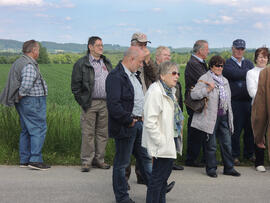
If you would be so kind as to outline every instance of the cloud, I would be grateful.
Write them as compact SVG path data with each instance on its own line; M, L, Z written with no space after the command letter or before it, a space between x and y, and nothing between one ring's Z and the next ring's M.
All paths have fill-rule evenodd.
M263 23L261 22L257 22L252 26L255 28L259 29L263 29L264 27Z
M48 3L46 4L50 7L57 8L74 8L75 6L75 4L71 2L69 1L71 0L62 0L58 3Z
M215 19L206 19L200 20L196 19L192 21L196 23L198 24L202 24L200 23L207 24L217 24L215 25L224 24L233 24L235 21L232 17L228 16L221 16Z
M0 0L0 6L14 6L29 5L42 5L44 4L43 0Z
M65 18L65 20L70 21L72 18L68 16Z
M270 14L270 7L253 7L251 10L253 13L260 14Z
M219 5L233 6L237 6L245 4L251 1L249 0L196 0L198 1L206 4Z
M163 10L160 8L153 8L152 11L157 12L161 12Z
M49 18L50 16L46 14L38 13L34 16L45 18Z

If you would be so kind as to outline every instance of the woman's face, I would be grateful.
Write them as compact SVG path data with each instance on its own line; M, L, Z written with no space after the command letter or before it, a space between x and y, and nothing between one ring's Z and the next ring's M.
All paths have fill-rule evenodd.
M263 55L264 54L260 53L257 58L256 61L256 63L257 67L264 68L265 68L268 62L268 57L267 56L263 56Z
M169 72L167 74L163 75L160 76L163 81L163 83L164 81L166 85L171 88L176 86L176 84L178 80L180 74L179 73L177 67L172 67L174 68L171 68Z
M216 64L218 65L214 65L211 69L212 73L213 71L217 76L222 75L223 67L225 65L221 64Z

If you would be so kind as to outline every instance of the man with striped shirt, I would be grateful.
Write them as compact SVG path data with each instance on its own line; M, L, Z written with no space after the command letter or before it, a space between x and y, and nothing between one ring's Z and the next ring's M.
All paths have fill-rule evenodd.
M104 161L105 150L108 138L108 115L106 103L105 81L109 72L113 68L110 62L103 54L103 47L102 38L95 36L91 36L88 41L88 51L86 55L78 60L74 65L72 75L71 89L77 102L82 107L81 120L82 139L81 148L81 161L82 165L81 172L88 172L92 166L103 169L109 169L110 165L106 164Z
M48 92L46 83L42 77L36 60L39 56L39 49L40 47L38 42L34 40L28 40L23 45L23 55L15 61L10 70L6 87L0 97L0 102L8 106L13 106L14 104L20 117L20 121L22 130L20 136L19 150L20 156L20 167L28 167L39 170L46 170L51 167L43 163L42 154L41 153L47 130L46 117L46 97Z

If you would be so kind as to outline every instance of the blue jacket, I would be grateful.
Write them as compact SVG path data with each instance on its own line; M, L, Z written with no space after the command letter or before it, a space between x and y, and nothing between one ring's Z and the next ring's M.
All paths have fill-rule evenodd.
M245 101L251 101L251 99L248 93L246 83L246 75L248 71L254 67L253 63L249 60L245 59L242 62L241 68L235 61L234 62L231 58L226 60L223 71L223 76L227 78L229 82L232 95L232 100Z
M108 121L109 137L119 139L129 136L128 132L127 134L128 126L133 122L132 116L132 112L134 105L134 89L132 84L127 74L125 73L123 65L119 62L117 66L111 71L107 77L106 82L106 95L108 114Z

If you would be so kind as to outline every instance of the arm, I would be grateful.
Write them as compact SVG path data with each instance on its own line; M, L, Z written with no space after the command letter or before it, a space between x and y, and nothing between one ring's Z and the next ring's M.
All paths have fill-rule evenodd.
M71 87L72 93L74 94L75 100L79 103L77 104L81 105L81 99L80 97L81 93L83 73L82 72L80 64L79 66L79 61L75 63L73 67L72 75L71 80Z
M27 95L30 91L34 84L35 79L36 81L37 74L33 65L29 64L23 68L21 73L22 77L22 80L21 85L19 89L19 98L23 98L22 97Z
M131 116L131 112L129 112L124 108L123 103L124 102L122 98L123 97L122 93L123 89L122 85L126 85L127 84L122 84L122 82L121 78L117 77L116 74L109 74L106 80L106 92L107 98L106 96L107 101L107 105L108 111L111 117L118 122L123 125L127 127L131 125L132 125L133 120Z
M247 89L250 96L250 97L254 98L256 94L258 86L258 85L255 78L253 77L255 77L252 73L252 71L248 71L247 74L246 79Z
M149 78L152 83L156 81L158 76L158 68L152 59L150 58L148 63L147 65L145 61L143 64L145 65L143 65L144 73L147 77L148 78Z
M160 115L162 111L161 104L161 98L162 96L160 92L153 90L152 91L147 93L149 95L146 95L144 107L144 126L149 135L151 140L152 140L153 144L158 145L160 142L160 126L158 126L158 120Z
M249 68L242 68L238 67L232 59L228 59L224 65L223 74L228 80L231 80L236 81L241 80L245 81L246 79L247 70L248 72L253 66ZM250 66L252 65L247 62L246 61L245 65L249 67ZM244 63L244 61L242 62Z
M208 97L210 91L211 92L214 88L215 87L213 83L209 83L205 84L204 82L200 81L198 81L198 82L195 86L191 91L191 98L194 100L199 100L205 98L203 97Z
M193 85L194 87L200 77L204 74L206 73L205 69L201 63L194 61L189 61L187 64L185 72L185 77L186 89L188 89L192 88Z

